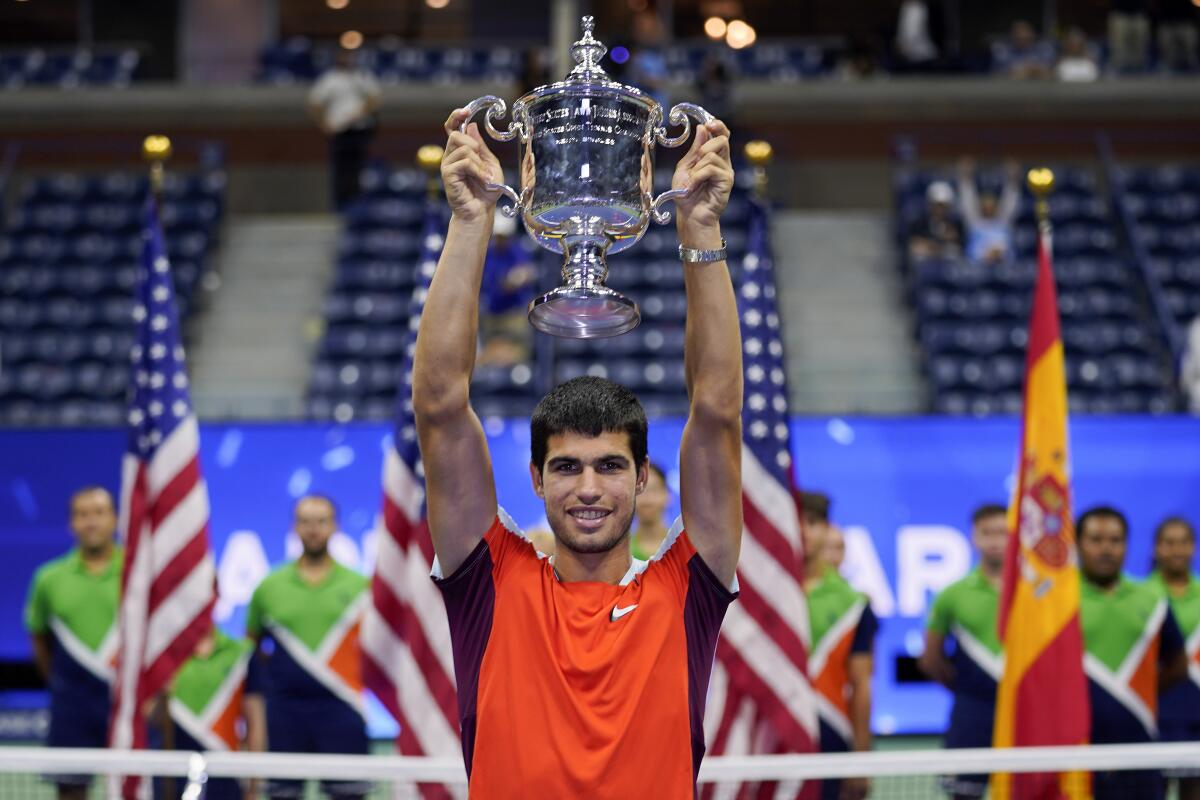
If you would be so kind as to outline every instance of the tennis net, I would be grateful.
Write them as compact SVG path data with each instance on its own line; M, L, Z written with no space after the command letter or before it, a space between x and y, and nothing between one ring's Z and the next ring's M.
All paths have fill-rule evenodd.
M233 781L254 793L245 797L288 796L317 799L327 790L332 797L403 800L423 798L421 787L442 786L453 798L466 796L466 778L460 759L389 756L348 756L242 753L137 752L8 747L0 748L0 800L49 800L56 797L56 782L88 785L88 800L107 800L113 796L110 776L139 775L155 787L155 797L201 800ZM976 796L992 772L1035 773L1075 770L1096 773L1098 780L1172 780L1175 775L1200 775L1200 748L1194 743L1161 743L1157 744L972 750L922 750L816 755L791 755L706 758L700 774L701 796L717 800L768 797L793 797L802 781L852 780L875 800L925 800L949 795Z

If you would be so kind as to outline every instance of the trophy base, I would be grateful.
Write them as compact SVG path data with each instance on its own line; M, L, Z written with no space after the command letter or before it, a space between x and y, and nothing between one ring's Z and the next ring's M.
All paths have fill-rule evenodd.
M528 312L530 323L538 330L548 334L566 338L589 339L615 336L633 330L640 322L640 312L635 302L618 292L603 286L588 287L559 287L531 301Z

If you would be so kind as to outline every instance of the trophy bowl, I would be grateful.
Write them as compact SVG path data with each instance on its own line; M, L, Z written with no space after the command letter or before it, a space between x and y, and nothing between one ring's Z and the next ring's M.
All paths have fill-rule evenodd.
M462 131L480 111L485 111L484 128L497 141L519 141L520 192L505 184L487 184L512 202L500 208L509 217L520 216L529 235L541 246L563 255L562 285L530 301L528 314L532 326L548 334L573 338L600 338L625 333L640 324L640 313L635 301L606 286L608 255L630 248L642 237L651 219L661 224L671 220L663 205L688 194L686 187L653 195L654 146L677 147L688 141L693 118L703 125L714 118L698 106L684 102L673 106L666 120L684 129L677 136L668 136L660 103L638 89L611 80L598 62L608 49L593 37L593 18L583 17L583 37L570 48L577 65L565 80L536 88L513 103L511 120L506 131L495 127L508 111L504 100L490 95L469 102Z

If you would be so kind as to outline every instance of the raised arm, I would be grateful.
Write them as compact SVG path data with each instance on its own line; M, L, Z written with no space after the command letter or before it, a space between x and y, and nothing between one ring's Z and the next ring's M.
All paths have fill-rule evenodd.
M450 575L468 557L490 525L498 509L493 474L484 431L468 400L477 344L478 306L483 267L498 193L485 190L484 183L501 179L500 164L485 146L474 123L466 134L457 132L467 113L459 108L446 121L448 140L441 168L447 198L452 211L448 232L424 307L418 333L413 374L413 406L425 474L428 523L443 575Z
M688 535L709 568L725 586L732 582L738 562L742 529L741 471L741 416L743 384L740 329L735 297L726 261L683 265L688 308L685 332L685 372L691 408L680 447L680 493L683 519ZM692 186L692 192L677 203L677 227L681 245L695 249L718 249L722 245L719 218L726 206L733 183L728 130L720 121L698 128L695 141L676 169L673 187Z

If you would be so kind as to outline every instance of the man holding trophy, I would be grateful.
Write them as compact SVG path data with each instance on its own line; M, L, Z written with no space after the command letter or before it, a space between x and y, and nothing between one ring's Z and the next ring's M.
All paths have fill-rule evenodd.
M658 102L606 78L595 62L602 51L585 19L585 36L572 50L581 66L563 83L538 88L516 103L510 133L495 131L497 99L450 114L442 175L453 216L421 320L414 365L413 402L425 473L428 522L437 557L433 573L446 602L454 654L463 749L473 797L691 797L704 748L703 709L720 624L733 598L742 527L740 474L742 374L739 322L719 224L733 184L728 130L694 105L685 111L703 122L675 173L671 191L653 200L645 173L651 145L682 143L665 136ZM636 242L664 198L674 200L688 303L685 361L691 410L679 451L681 514L655 560L633 564L628 539L636 501L648 479L646 415L632 391L604 379L587 377L566 381L543 398L532 416L530 477L556 539L556 556L542 556L499 507L485 433L469 402L483 264L496 202L507 195L535 240L564 253L567 285L531 302L531 322L558 335L605 336L637 325L636 305L603 285L604 255ZM501 167L470 118L490 103L485 129L498 138L520 136L523 147L521 193L501 185ZM671 123L686 126L686 117L672 109Z

